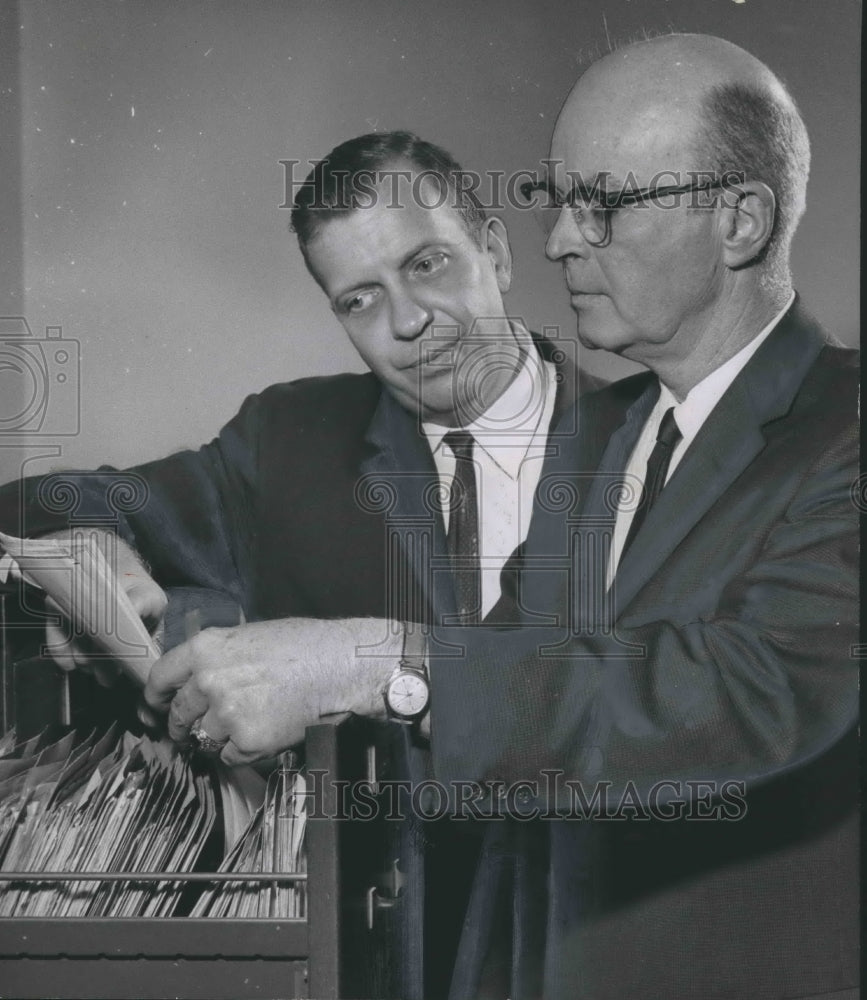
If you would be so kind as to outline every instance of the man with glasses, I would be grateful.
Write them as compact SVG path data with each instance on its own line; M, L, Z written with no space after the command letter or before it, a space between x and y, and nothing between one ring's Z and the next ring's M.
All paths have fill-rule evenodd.
M588 397L582 409L580 449L554 448L540 476L524 559L503 567L511 602L508 625L471 628L433 624L426 654L433 773L464 818L486 826L449 992L452 998L737 998L830 996L854 1000L857 969L854 782L851 745L857 698L852 650L856 634L855 513L849 494L857 475L856 357L831 343L793 295L788 250L803 207L810 151L802 121L787 92L766 67L735 45L702 36L669 36L617 50L589 68L568 98L556 125L544 190L527 191L553 219L546 253L562 265L583 344L639 361L650 370ZM353 680L373 676L358 647L382 637L375 621L350 619L340 623L291 620L279 627L295 662L270 671L255 626L228 636L234 657L220 666L220 638L208 636L164 657L153 670L147 693L154 707L171 704L170 725L181 736L198 717L242 759L296 740L310 704L299 704L297 677L327 693L330 706L382 714L381 679L360 699ZM320 285L353 316L369 307L368 284L333 287L329 278L342 246L320 242ZM466 874L445 868L441 877L456 888ZM454 557L457 571L471 563L465 552Z
M481 935L464 949L455 996L743 998L857 996L857 826L854 730L857 707L857 353L839 347L808 314L792 289L789 248L804 207L810 153L806 130L791 97L770 71L746 52L717 38L674 35L618 49L588 68L566 100L554 130L547 177L525 187L525 196L548 221L547 256L561 265L583 345L612 351L649 369L587 399L582 429L597 437L593 482L575 479L583 498L573 537L575 592L561 627L469 633L462 655L432 660L434 767L440 778L523 784L525 822L483 856L470 913L492 912L510 900L498 948Z
M804 208L809 159L807 132L792 99L769 69L735 45L705 36L668 36L617 50L589 67L567 99L556 124L544 189L526 192L552 220L546 254L562 266L583 345L613 351L649 369L584 399L577 452L562 449L541 474L523 562L511 576L518 627L432 628L428 650L432 770L464 817L492 817L481 849L451 984L451 998L711 998L856 997L858 943L854 729L857 708L856 605L857 356L828 338L795 297L789 266L790 243ZM169 658L152 676L151 697L160 704L188 676ZM337 662L347 662L347 645L335 632L324 638Z
M635 179L612 190L608 189L609 176L605 171L596 177L591 187L586 184L579 171L564 171L568 191L563 195L549 175L540 180L527 180L520 184L518 190L528 206L536 210L537 219L547 238L558 222L563 208L568 208L584 240L593 247L599 248L609 245L612 235L612 220L617 210L652 204L670 208L678 204L688 204L692 207L713 207L712 201L699 197L705 192L722 191L745 179L742 173L731 172L723 178L692 171L686 173L695 175L695 179L682 184L660 183L664 178L656 177L652 186L644 188L637 186ZM554 167L554 161L549 159L546 163L548 171Z

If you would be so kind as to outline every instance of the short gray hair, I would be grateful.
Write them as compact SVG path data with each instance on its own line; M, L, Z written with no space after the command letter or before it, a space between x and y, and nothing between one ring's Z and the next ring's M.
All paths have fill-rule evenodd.
M701 104L703 122L698 144L702 165L714 170L719 177L733 172L747 180L762 181L773 191L776 199L776 216L771 236L758 261L764 268L766 280L772 287L780 288L790 283L789 257L792 238L806 206L806 189L810 165L810 146L806 127L795 103L780 84L779 89L753 84L731 82L710 87Z

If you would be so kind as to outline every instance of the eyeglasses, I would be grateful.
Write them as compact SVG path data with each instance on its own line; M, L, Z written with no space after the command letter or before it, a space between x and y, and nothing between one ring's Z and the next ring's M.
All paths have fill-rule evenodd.
M556 189L549 179L526 181L519 186L520 195L533 209L547 237L551 234L564 208L568 208L583 239L593 247L607 246L612 237L612 217L618 210L657 203L663 198L675 198L671 204L659 206L671 208L681 203L680 196L723 189L730 185L724 180L704 180L682 185L659 186L642 189L627 188L620 191L610 192L599 189L590 190L582 185L575 185L565 197ZM713 203L697 205L694 199L691 207L714 208Z

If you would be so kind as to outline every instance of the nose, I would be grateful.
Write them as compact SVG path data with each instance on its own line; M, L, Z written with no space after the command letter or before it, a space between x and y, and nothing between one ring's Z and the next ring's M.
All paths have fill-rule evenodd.
M562 206L559 210L556 220L549 234L545 247L545 253L547 258L552 261L556 261L568 256L586 256L589 244L585 241L576 222L572 212L568 206Z
M433 319L433 313L423 302L419 301L411 295L402 292L393 296L391 302L391 317L392 333L395 339L404 340L414 340L426 329Z

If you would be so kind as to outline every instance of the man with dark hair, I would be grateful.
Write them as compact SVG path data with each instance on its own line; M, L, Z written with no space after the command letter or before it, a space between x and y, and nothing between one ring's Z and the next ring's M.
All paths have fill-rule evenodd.
M394 473L429 474L432 461L447 498L458 462L445 433L455 426L475 431L480 531L477 556L480 593L470 616L484 619L500 600L500 570L526 535L551 418L566 412L571 429L578 374L561 345L533 337L505 312L502 297L510 286L512 262L506 228L497 217L488 218L459 164L444 150L405 131L361 135L338 146L313 169L297 194L291 220L307 265L372 374L309 379L272 387L250 398L214 442L197 453L185 452L129 471L146 480L147 506L119 518L118 533L137 545L164 586L199 586L227 591L238 600L248 619L306 615L327 619L355 613L380 617L411 599L391 586L385 559L386 519L363 498L384 463L375 461L378 448L393 458L397 434L410 451L398 457ZM24 529L30 534L57 527L58 517L44 507L33 480L24 489ZM165 604L159 587L139 568L127 578L138 580L133 598L141 613L158 620ZM77 511L117 519L101 492L113 479L81 478L82 502ZM448 522L449 506L433 492L423 509L432 534L439 514ZM423 580L413 621L427 621L431 613L431 580ZM351 583L342 571L340 554L355 554L358 561ZM347 458L350 468L335 469L335 449ZM368 559L362 540L377 549L376 559ZM308 567L298 552L308 551L315 565ZM382 686L378 677L371 690L377 700ZM444 537L429 540L438 553Z
M787 278L787 240L797 221L807 170L802 140L788 142L789 192L771 164L739 140L774 123L728 119L724 178L706 147L719 94L756 93L773 122L799 121L790 97L768 68L734 45L704 36L669 36L620 49L589 67L567 99L554 129L549 186L557 206L546 252L562 266L583 343L639 361L650 370L585 398L578 436L557 393L529 522L516 560L506 560L488 627L465 628L484 612L466 514L486 494L448 508L450 544L432 539L452 560L447 599L430 573L435 614L388 608L395 621L427 621L430 715L418 664L406 690L424 729L429 718L432 771L463 815L489 816L448 995L458 998L846 998L857 996L857 897L853 742L856 712L856 520L850 492L857 475L856 359L829 339L798 303ZM436 347L420 380L409 380L407 356L380 335L388 327L398 345L436 322L447 288L478 289L488 304L506 269L501 230L487 219L474 252L425 229L420 257L408 232L396 233L381 203L328 222L307 244L308 260L350 335L405 408L386 402L373 480L407 554L424 501L401 473L416 428L406 408L438 421L497 410L469 387L504 384L517 365L499 315L491 323L506 354L471 343L466 370L456 354L438 374ZM169 708L169 731L183 738L197 719L211 737L230 737L223 758L242 761L293 743L322 709L381 713L381 686L401 648L397 635L366 619L336 622L289 619L204 635L166 654L151 672L150 704ZM212 577L249 580L253 524L267 525L264 580L277 589L251 604L267 617L321 613L323 594L339 616L382 592L387 573L357 582L330 566L350 547L367 546L365 519L320 493L267 488L280 515L261 516L258 487L271 466L296 469L299 454L326 483L360 466L354 444L320 455L326 420L304 418L278 447L252 452L249 428L263 426L255 403L206 455L208 471L178 481L208 484L183 532L159 530L191 541L162 571L208 564L204 555L223 546L231 555ZM201 510L220 510L227 479L257 516L201 525ZM465 442L445 433L455 495L470 496ZM370 389L354 381L345 393L349 420L371 413ZM339 531L336 545L308 536L317 518ZM286 597L296 558L306 569L293 602ZM404 995L423 995L423 980L409 977ZM381 658L363 656L358 642L376 646ZM786 228L778 222L777 202L788 206Z
M340 144L315 166L296 194L291 215L291 225L298 238L299 246L306 259L307 245L319 231L319 227L338 216L368 206L376 195L375 185L388 182L382 194L392 203L411 194L410 183L414 178L432 180L440 197L449 197L449 203L459 214L471 235L477 235L486 218L486 213L476 194L472 175L467 174L447 151L405 130L362 135Z
M415 643L436 621L515 621L518 595L510 588L534 512L535 492L546 461L575 449L578 373L566 344L535 338L504 310L513 264L504 223L485 214L460 167L447 152L406 132L364 135L343 144L316 166L298 192L292 218L304 259L371 373L298 380L251 396L214 442L118 474L136 479L146 503L121 513L112 506L114 474L60 477L80 497L74 516L117 523L118 576L140 614L155 622L166 612L166 590L184 593L184 602L169 604L169 617L213 591L201 612L202 624L225 624L226 595L243 609L247 625L206 629L165 653L148 696L157 707L169 707L169 735L216 750L231 764L268 756L303 739L306 726L340 711L398 721L396 752L415 779L424 777L428 684ZM404 899L405 965L399 990L405 998L439 996L446 990L479 838L462 841L441 824L435 836L442 849L428 861L426 878L416 860ZM23 483L23 534L61 530L66 519L44 503L44 480ZM57 657L86 658L54 630ZM422 967L422 905L433 928ZM18 534L17 514L5 513L0 524ZM456 883L449 875L463 865L468 874ZM349 644L335 657L334 641ZM275 702L286 711L275 719Z

